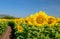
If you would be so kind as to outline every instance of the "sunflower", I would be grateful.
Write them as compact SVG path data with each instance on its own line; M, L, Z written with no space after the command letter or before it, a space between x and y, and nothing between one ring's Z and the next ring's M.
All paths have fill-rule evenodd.
M59 22L60 24L60 18L56 18L56 22L58 23Z
M48 16L47 24L48 23L47 25L50 26L54 26L55 23L56 25L56 19L52 16Z
M27 17L25 18L24 19L24 23L27 24L29 22L27 21L28 17Z
M34 23L38 26L43 26L46 22L47 18L46 20L47 16L45 13L39 12L37 15L35 14L36 15L34 19ZM41 14L40 15L40 13L41 13Z
M18 23L24 22L24 18L19 18L18 21Z
M16 19L13 21L17 24L19 24L25 20L22 18L18 18L20 19Z
M34 17L35 16L31 15L30 16L26 18L26 22L31 25L34 25L33 19Z
M17 26L17 28L18 32L22 32L23 30L22 26Z

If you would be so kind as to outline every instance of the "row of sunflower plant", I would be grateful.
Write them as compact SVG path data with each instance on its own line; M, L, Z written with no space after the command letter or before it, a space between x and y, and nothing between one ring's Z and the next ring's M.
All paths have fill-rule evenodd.
M15 24L14 29L14 33L15 31L14 35L15 33L14 39L60 39L60 18L55 18L57 17L47 15L45 12L41 11L40 12L36 12L36 14L33 14L29 16L24 18L14 19Z
M60 18L55 18L57 17L47 15L45 12L41 11L40 12L36 12L36 14L32 14L29 16L24 18L12 19L0 19L0 34L1 34L6 30L7 26L9 26L13 27L14 36L13 39L60 39Z
M7 26L7 22L6 19L0 19L0 35L2 35L5 31L6 30L8 25Z

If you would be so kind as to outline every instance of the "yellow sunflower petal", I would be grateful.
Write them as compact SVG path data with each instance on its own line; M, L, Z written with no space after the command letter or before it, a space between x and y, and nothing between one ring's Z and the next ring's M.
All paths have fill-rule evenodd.
M41 11L40 10L39 15L43 15L43 16L47 17L47 14L45 12Z

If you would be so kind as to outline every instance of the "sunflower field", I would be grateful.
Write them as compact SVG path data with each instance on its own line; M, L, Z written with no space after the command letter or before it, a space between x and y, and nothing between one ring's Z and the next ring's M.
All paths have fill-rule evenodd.
M9 26L13 27L14 35L13 39L60 39L60 18L55 18L57 17L47 15L45 12L41 11L39 12L34 13L36 14L31 14L31 15L24 18L12 19L6 19L7 23L5 22L4 21L5 24L3 25L1 25L1 22L0 25L1 27L0 28L3 27L4 29L3 30L1 28L0 30L1 31L3 31L6 29L4 27L7 27L6 24L8 25L11 25ZM0 32L0 33L1 33L2 32Z

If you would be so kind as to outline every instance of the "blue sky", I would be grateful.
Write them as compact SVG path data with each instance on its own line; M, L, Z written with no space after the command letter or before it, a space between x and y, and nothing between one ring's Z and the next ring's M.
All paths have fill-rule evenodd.
M5 14L18 17L25 17L31 14L34 14L36 12L41 11L41 10L46 12L48 15L52 15L56 17L60 16L60 0L0 0L0 14Z

